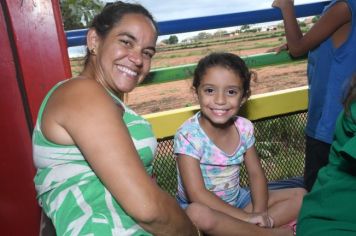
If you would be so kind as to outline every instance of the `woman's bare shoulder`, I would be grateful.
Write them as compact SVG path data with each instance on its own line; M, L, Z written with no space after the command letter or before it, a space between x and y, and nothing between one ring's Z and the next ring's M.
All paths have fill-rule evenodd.
M77 94L85 95L87 94L95 96L97 92L98 93L100 94L104 92L105 92L105 90L103 86L98 82L96 80L85 77L76 77L71 79L70 79L64 83L63 84L57 91L59 92L57 93L63 93L70 96L73 95L79 95Z
M82 106L88 103L94 103L93 106L97 102L110 101L108 94L102 85L93 79L82 77L78 77L69 80L62 84L53 94L53 99L60 103L64 105L68 105L69 107L78 105Z
M103 86L98 82L93 79L82 77L79 77L68 80L59 87L54 92L48 101L47 110L58 118L63 117L67 117L70 115L75 116L79 116L78 119L82 116L87 116L94 112L96 113L105 112L109 112L117 108L113 100Z
M42 127L45 134L49 139L55 142L65 144L70 144L74 142L68 134L82 126L85 125L87 130L98 126L96 124L102 124L104 119L115 120L122 116L122 112L114 102L101 84L94 80L80 77L68 80L56 89L49 99L43 114L43 118Z

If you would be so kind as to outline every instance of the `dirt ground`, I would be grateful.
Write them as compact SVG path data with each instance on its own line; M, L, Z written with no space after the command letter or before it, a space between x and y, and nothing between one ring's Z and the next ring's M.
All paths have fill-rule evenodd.
M140 114L145 114L185 107L197 104L197 102L191 89L191 79L178 81L154 85L142 86L137 88L128 95L126 102L130 107ZM293 65L282 65L270 67L266 67L254 70L257 74L257 80L251 82L252 95L264 93L291 88L303 86L307 84L306 75L306 62L301 62ZM190 56L190 57L166 59L153 62L153 67L158 66L162 66L162 63L167 63L177 65L195 63L199 60L200 56ZM251 55L265 52L267 49L255 49L235 52L242 56Z
M140 114L145 114L185 107L197 104L195 97L191 89L191 79L154 85L142 86L137 88L127 96L126 103L137 112ZM247 42L225 43L218 45L189 49L170 51L162 51L157 53L152 62L152 68L158 68L188 64L197 63L202 56L214 51L227 51L235 53L241 56L246 56L265 53L268 48L259 48L258 45L280 45L280 38L270 38L266 39L245 41ZM257 80L251 82L251 86L252 94L258 94L307 85L306 72L306 62L296 63L262 68L254 70L257 74ZM70 61L72 64L72 71L74 75L78 74L82 69L80 59Z

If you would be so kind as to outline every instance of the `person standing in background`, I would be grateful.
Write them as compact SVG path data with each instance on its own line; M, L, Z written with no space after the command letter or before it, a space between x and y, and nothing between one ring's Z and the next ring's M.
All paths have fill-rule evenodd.
M309 52L307 70L309 89L309 93L308 116L306 128L306 151L304 181L307 190L310 191L315 181L319 169L327 164L337 117L342 109L342 92L356 68L356 1L352 0L333 0L324 10L320 18L309 31L303 35L296 18L294 10L294 0L275 0L271 6L281 10L283 17L287 43L278 49L288 49L291 55L297 57L305 54Z

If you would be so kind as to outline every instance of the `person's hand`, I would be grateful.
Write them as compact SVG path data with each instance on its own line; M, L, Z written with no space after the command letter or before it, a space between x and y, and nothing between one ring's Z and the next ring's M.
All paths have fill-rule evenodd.
M248 222L259 226L262 227L268 228L272 228L274 224L274 222L272 218L266 213L250 213L250 218L249 216Z
M290 5L294 5L294 0L274 0L272 4L273 9L274 8L278 8L283 9L285 6Z
M267 50L266 53L275 52L277 54L281 52L281 51L288 50L288 46L287 44L283 44L277 47L273 48Z

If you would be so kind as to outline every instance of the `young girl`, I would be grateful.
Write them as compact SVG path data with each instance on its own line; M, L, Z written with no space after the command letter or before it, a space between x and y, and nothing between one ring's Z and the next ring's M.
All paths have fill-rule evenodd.
M254 145L255 141L252 122L237 115L240 108L246 101L250 94L250 83L251 73L241 58L231 53L213 53L200 60L195 71L193 85L199 101L201 111L188 120L179 128L174 140L174 151L177 157L178 171L178 188L177 199L183 209L192 203L198 203L222 214L264 227L281 226L295 220L298 214L305 191L301 188L297 188L268 191L267 182ZM241 188L239 184L240 164L245 161L250 183L250 189ZM193 219L196 225L201 226Z

